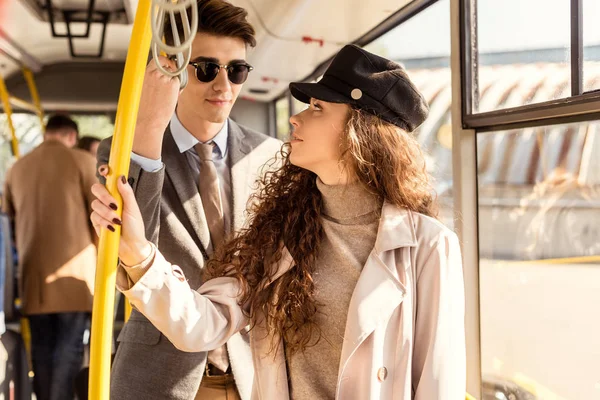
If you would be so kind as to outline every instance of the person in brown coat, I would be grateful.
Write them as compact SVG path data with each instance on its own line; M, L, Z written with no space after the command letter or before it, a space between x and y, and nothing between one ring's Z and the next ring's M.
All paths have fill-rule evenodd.
M89 320L92 305L96 257L96 248L92 228L88 217L93 199L90 189L95 181L95 158L83 150L71 148L77 143L78 130L77 124L67 116L55 115L48 120L43 143L15 163L7 175L3 207L14 223L17 250L19 255L19 295L22 300L22 311L29 318L31 329L31 347L34 376L34 389L38 400L73 399L73 381L83 362L83 335Z

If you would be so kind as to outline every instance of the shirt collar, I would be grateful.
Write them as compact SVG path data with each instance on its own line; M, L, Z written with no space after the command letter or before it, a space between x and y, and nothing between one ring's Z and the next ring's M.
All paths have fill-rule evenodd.
M176 144L180 152L183 153L189 150L200 142L184 127L175 113L174 113L170 122L170 129ZM228 132L228 121L227 119L218 133L212 140L223 158L227 152Z

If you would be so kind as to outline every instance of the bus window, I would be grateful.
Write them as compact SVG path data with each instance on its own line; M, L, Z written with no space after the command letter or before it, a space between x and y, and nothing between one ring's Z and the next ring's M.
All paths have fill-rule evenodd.
M583 52L584 64L583 62L584 91L591 91L596 89L600 89L600 75L598 71L600 70L600 39L600 26L597 22L597 16L600 15L600 3L596 0L583 0L582 6L583 16Z
M591 316L600 313L600 233L598 211L600 204L600 168L596 157L589 159L594 150L597 155L600 148L600 121L598 121L478 134L479 221L481 348L482 380L500 379L513 382L540 399L590 399L598 397L597 372L600 367L600 327Z
M479 98L474 101L474 112L482 112L546 101L570 96L570 40L569 1L554 1L551 7L543 7L548 10L544 15L544 24L536 24L543 3L538 1L528 1L510 0L499 2L492 0L477 0L477 53L475 57L479 71L478 81L474 83L478 89ZM497 91L495 85L501 85L507 89L517 81L531 79L541 75L556 82L554 86L548 91L533 97L525 95L514 102L494 102L484 101L482 97L488 92ZM510 65L530 65L536 68L516 69L511 71ZM519 12L515 13L515 7L519 7Z

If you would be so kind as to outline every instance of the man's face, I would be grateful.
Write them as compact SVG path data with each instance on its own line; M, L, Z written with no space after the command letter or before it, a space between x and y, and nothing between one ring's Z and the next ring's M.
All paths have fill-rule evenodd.
M188 84L179 97L178 104L178 114L184 113L188 118L192 116L204 120L215 123L222 123L227 119L243 85L232 83L228 78L226 68L221 68L215 79L209 82L200 82L196 77L194 67L190 65L187 70L189 75ZM198 33L192 43L192 62L209 61L222 65L227 65L234 63L245 62L246 52L246 45L242 39L222 36L216 36L204 33Z

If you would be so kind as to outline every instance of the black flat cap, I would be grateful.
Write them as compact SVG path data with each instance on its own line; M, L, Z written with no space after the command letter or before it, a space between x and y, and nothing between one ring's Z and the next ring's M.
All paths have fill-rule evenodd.
M334 58L320 81L316 83L291 83L289 87L293 96L301 102L310 103L310 98L314 98L328 102L337 103L345 103L377 116L386 121L398 126L407 131L411 132L424 122L428 115L429 107L425 99L409 78L404 68L399 64L368 52L361 48L354 45L345 45Z

